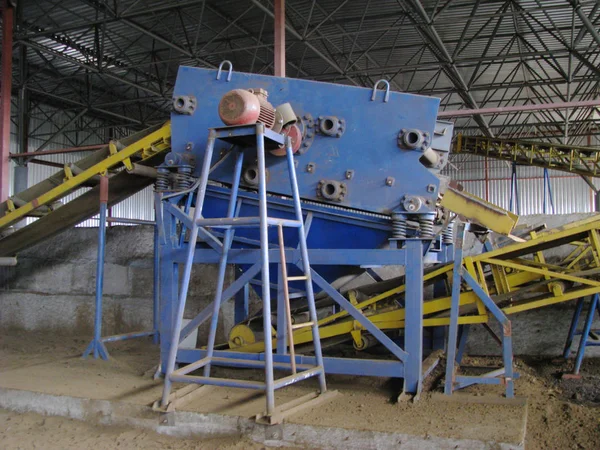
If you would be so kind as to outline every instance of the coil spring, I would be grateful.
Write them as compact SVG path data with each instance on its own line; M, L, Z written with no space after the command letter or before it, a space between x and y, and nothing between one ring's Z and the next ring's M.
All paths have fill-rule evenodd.
M426 216L419 217L420 233L420 237L424 239L433 238L434 234L434 230L433 219Z
M406 239L407 226L406 219L402 215L396 214L392 214L392 239Z
M189 188L193 183L193 177L191 176L192 168L191 166L181 166L183 167L178 167L178 171L175 175L174 186L174 190L184 190Z
M158 168L157 173L157 178L155 184L155 191L164 191L169 190L170 185L169 180L169 170L164 168Z
M453 244L454 237L453 236L454 223L450 222L447 227L443 229L442 234L442 243L445 244Z

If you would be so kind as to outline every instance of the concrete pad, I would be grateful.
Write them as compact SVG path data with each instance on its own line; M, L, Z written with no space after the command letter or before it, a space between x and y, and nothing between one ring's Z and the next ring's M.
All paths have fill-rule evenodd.
M20 390L0 388L0 408L21 412L35 412L40 414L55 415L104 424L125 425L153 430L160 433L178 437L208 437L243 436L270 446L308 446L312 448L333 449L360 449L441 450L445 449L486 450L509 450L525 448L520 445L461 439L447 439L430 436L421 437L397 433L387 433L364 430L351 430L343 428L323 427L286 423L274 426L262 425L248 418L213 414L205 414L185 411L169 413L169 418L147 406L119 401L98 400L46 394Z

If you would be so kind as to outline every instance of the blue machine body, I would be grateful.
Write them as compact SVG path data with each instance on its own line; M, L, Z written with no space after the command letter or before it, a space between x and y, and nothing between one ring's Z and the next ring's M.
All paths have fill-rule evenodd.
M298 183L301 197L308 200L323 201L315 195L320 180L334 180L346 183L347 193L343 200L333 204L365 211L388 214L400 208L401 200L405 195L418 195L435 203L439 187L439 178L419 162L422 151L401 149L397 142L401 129L416 129L433 136L440 99L390 91L388 101L384 103L384 92L378 92L373 102L371 89L302 80L233 72L229 83L224 74L217 81L214 70L186 67L180 67L173 96L194 96L197 102L196 111L190 115L174 113L172 117L172 150L183 153L190 142L197 161L202 161L207 140L209 128L224 126L218 114L218 105L224 94L233 89L263 88L269 92L268 100L275 106L289 102L297 116L301 118L310 115L316 120L320 117L333 116L345 120L345 129L341 137L329 137L316 132L312 143L304 153L296 155ZM291 196L285 158L269 155L267 161L269 169L268 191ZM211 179L230 184L234 161L230 158L211 174ZM229 146L220 142L215 151L215 163L219 156L219 150L226 150ZM389 176L395 180L391 186L385 183ZM354 171L351 179L346 178L346 171ZM313 164L314 170L307 171L308 164Z
M437 174L447 160L452 124L435 123L440 99L393 92L376 91L372 89L234 72L229 78L225 72L219 78L215 70L180 67L173 97L193 98L197 105L191 113L172 113L172 147L175 153L193 152L197 165L194 174L199 176L210 129L224 126L217 111L221 98L232 89L263 89L269 92L268 100L274 106L290 102L307 143L294 157L315 290L324 292L346 311L393 354L396 361L352 360L325 358L325 369L329 373L404 377L406 392L417 392L422 379L423 327L423 263L451 261L453 248L432 235L424 237L409 230L403 239L394 238L393 214L429 219L432 225L441 182ZM405 349L401 348L373 324L330 284L340 277L361 272L367 267L398 265L406 267L406 310ZM161 237L161 327L161 357L164 362L172 345L171 336L178 297L179 268L186 260L185 229L190 227L189 208L194 206L194 194L183 192L156 196ZM237 228L227 261L243 269L238 279L223 292L221 303L236 295L236 321L244 319L247 312L247 285L259 282L260 246L259 229ZM218 140L202 212L204 218L226 218L234 165L230 144ZM289 177L284 158L268 154L266 162L269 172L267 182L269 217L294 218ZM224 235L213 228L212 237L200 234L200 241L195 245L193 263L218 263L220 258L219 240ZM278 266L281 262L276 229L269 229L271 294L282 293ZM252 187L242 183L236 210L237 217L258 216L258 196ZM297 230L285 233L285 258L290 275L299 274L300 255ZM320 180L332 180L347 185L347 194L339 201L326 201L316 193ZM328 116L344 119L344 130L340 137L323 134L309 124ZM421 148L407 149L398 144L399 135L408 130L417 130L429 139ZM284 314L277 315L277 360L286 360ZM213 307L208 307L181 330L180 340L209 318ZM202 349L179 349L176 360L180 363L197 361L204 354ZM423 150L430 145L439 152L439 164L428 167L422 162ZM408 195L419 199L415 210L409 212L404 201ZM247 148L244 162L253 164L252 148ZM264 355L238 354L240 358L260 360ZM302 289L302 283L291 282L292 293ZM283 296L277 295L277 309L282 312ZM299 356L296 362L307 361L311 357Z
M379 90L372 101L373 89L302 80L233 72L229 82L224 74L218 79L214 70L181 66L179 70L173 96L193 96L198 104L193 114L172 114L172 150L181 153L192 151L197 161L202 161L210 128L224 126L218 114L218 103L226 93L234 89L262 88L269 92L268 100L275 106L289 101L298 118L335 116L345 121L345 131L340 138L322 135L315 130L309 147L296 153L298 183L304 211L313 212L308 241L309 249L376 249L387 247L391 228L389 213L402 210L401 201L407 194L423 198L423 212L430 212L437 199L440 181L435 172L427 168L419 161L423 151L399 148L398 135L402 129L417 129L434 137L439 99L390 91L388 101L384 101L385 92ZM285 159L268 154L267 161L269 176L267 186L271 194L291 195ZM226 215L229 190L225 187L210 186L203 212L205 217L222 217ZM345 183L348 189L343 201L326 203L316 195L318 182L325 179ZM233 248L256 247L259 241L259 229L239 229ZM211 180L227 184L232 182L234 158L227 158L211 174ZM347 265L330 265L321 268L323 277L330 281L357 271L354 262ZM293 211L290 200L273 196L269 215L292 219ZM246 199L239 212L240 216L258 215L253 191L243 192L239 196ZM217 142L213 164L231 147L227 143ZM286 245L297 246L297 238L291 232L286 237ZM277 243L276 229L269 231L270 242ZM437 254L431 252L426 258L432 262L437 261ZM346 179L346 171L352 171L352 179ZM391 186L385 183L390 177L394 180ZM313 261L313 266L319 266L319 261ZM199 173L199 163L194 174ZM277 269L273 268L273 280ZM255 159L246 157L245 162ZM312 171L306 170L310 163Z

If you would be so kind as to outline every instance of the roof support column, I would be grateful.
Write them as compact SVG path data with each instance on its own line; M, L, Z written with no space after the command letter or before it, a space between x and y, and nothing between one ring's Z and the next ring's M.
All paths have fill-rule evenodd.
M286 76L285 33L285 0L274 0L274 10L275 14L274 21L274 76L284 77Z
M14 9L9 0L3 0L3 10L2 55L0 68L2 75L0 90L0 202L4 202L8 198L9 192L10 164L9 155L10 151L11 105L12 71L12 55L13 35Z
M17 123L18 127L17 144L17 153L22 154L28 152L29 126L29 94L27 90L26 84L28 76L27 51L27 47L21 43L19 50L19 79L20 81L18 99L18 114ZM24 158L12 159L18 164L14 167L13 178L13 193L16 194L28 188L28 171L27 160ZM17 4L16 13L16 18L17 32L23 29L23 16L24 2L22 1ZM22 220L21 224L25 224Z

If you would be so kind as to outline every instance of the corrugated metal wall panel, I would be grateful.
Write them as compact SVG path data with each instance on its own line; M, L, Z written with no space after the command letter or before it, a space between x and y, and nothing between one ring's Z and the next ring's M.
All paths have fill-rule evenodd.
M453 155L443 174L462 184L466 190L482 198L506 209L510 209L512 167L510 163L491 159L487 161L487 171L485 159L481 157L470 155ZM585 182L578 176L554 170L548 170L556 214L564 214L594 211L593 192ZM544 213L544 169L537 167L517 166L517 172L520 215ZM550 201L547 196L546 212L551 213ZM600 179L594 179L594 184L600 188ZM515 213L517 205L512 205Z

